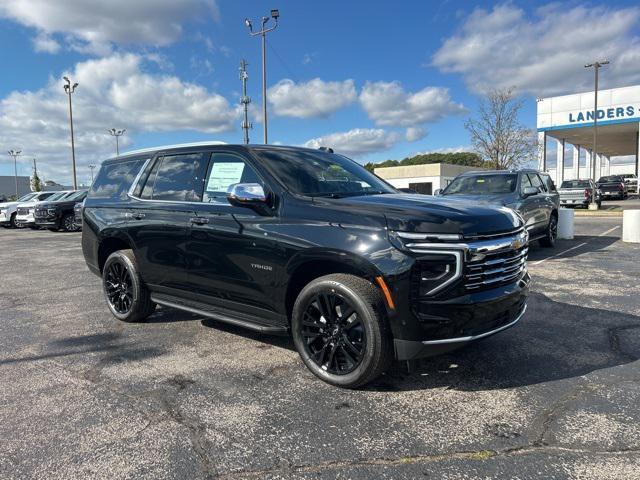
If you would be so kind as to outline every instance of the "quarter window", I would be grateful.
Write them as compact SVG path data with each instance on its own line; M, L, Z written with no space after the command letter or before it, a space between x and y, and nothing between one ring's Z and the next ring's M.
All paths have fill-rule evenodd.
M226 197L230 186L237 183L258 183L264 187L264 183L257 174L251 165L239 156L226 153L213 153L211 159L206 177L204 193L201 201L210 203L217 202L228 203Z
M194 154L172 155L159 158L156 162L148 177L140 197L146 199L170 201L201 201L202 173L205 164L202 153Z

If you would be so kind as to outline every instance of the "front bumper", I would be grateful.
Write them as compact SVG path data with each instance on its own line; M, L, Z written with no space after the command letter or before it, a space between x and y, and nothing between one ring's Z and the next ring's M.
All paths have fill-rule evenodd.
M29 215L17 215L16 218L16 222L21 224L24 225L34 224L35 223L35 219L33 215L31 214Z

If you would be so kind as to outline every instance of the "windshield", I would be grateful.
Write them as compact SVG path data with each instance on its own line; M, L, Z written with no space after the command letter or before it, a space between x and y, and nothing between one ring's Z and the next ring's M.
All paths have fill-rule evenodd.
M84 190L80 191L72 192L71 194L64 198L64 200L70 200L68 201L77 200L82 200L86 196L87 192L86 190Z
M37 192L35 193L30 193L23 196L17 199L17 202L26 202L34 198L37 194Z
M618 176L604 176L599 179L597 183L607 183L618 182L622 182L622 178Z
M517 184L517 175L513 174L488 174L484 175L460 176L454 179L446 188L441 195L453 195L460 194L483 195L511 193L515 191Z
M322 151L318 151L279 149L270 150L256 149L255 151L263 160L276 177L292 192L300 195L311 196L324 196L336 198L347 196L355 196L388 193L399 193L394 188L356 162L344 156Z
M69 193L67 192L57 192L47 198L47 201L54 201L58 200L62 198Z
M561 185L561 188L565 188L569 189L574 188L586 188L590 187L590 185L589 181L583 180L573 180L569 181L563 181Z

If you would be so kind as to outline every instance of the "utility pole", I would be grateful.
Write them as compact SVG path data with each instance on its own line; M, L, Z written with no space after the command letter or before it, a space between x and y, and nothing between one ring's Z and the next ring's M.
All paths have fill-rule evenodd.
M262 17L261 22L261 30L256 32L253 31L252 27L252 23L249 19L245 19L245 24L249 30L251 37L261 36L262 44L262 98L264 144L268 144L268 125L267 110L266 87L266 34L278 27L279 10L273 8L270 13L271 17L276 22L271 28L266 28L266 25L269 20L269 17Z
M120 129L112 128L107 130L109 134L110 134L115 137L116 141L116 156L119 156L119 137L123 135L126 131L126 129Z
M610 63L609 61L605 60L603 61L597 61L593 63L585 65L585 68L589 68L593 67L595 76L594 81L594 114L593 137L592 166L593 181L596 182L596 168L597 146L597 134L598 100L598 93L599 71L601 67ZM589 208L593 210L597 210L596 196L594 191L591 200L591 204Z
M96 167L96 165L94 164L90 164L89 167L91 171L91 184L93 184L94 178L94 170Z
M239 102L243 105L244 115L244 119L241 124L241 128L243 129L244 133L244 143L247 144L249 143L249 131L252 127L251 123L248 119L248 106L251 102L251 98L247 94L247 86L248 74L246 68L248 64L245 59L242 59L240 63L240 78L242 82L242 96Z
M63 77L65 83L63 86L66 94L68 95L69 103L69 114L70 122L71 140L72 156L72 160L73 182L74 190L77 190L76 162L75 157L74 134L73 124L72 105L72 95L77 87L78 83L71 84L69 77Z
M13 157L14 161L14 166L15 186L15 190L16 200L18 196L18 188L17 167L17 157L21 155L22 154L21 150L15 150L13 149L8 151L9 156Z

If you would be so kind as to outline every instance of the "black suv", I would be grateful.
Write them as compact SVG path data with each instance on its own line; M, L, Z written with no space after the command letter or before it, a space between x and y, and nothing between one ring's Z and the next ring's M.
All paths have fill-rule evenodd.
M352 160L332 152L293 147L222 145L175 146L136 152L104 162L84 204L82 246L88 268L102 278L107 303L114 317L124 321L142 321L160 304L267 333L290 333L306 367L323 380L346 388L367 384L385 371L392 359L409 360L444 352L515 325L525 312L529 280L526 265L528 236L520 216L509 209L452 202L445 199L401 193Z
M67 195L60 200L51 202L41 202L36 205L34 212L35 225L39 227L46 228L52 231L57 231L61 229L68 232L78 231L78 227L75 222L74 208L77 203L81 203L87 197L87 190L79 190Z
M558 222L559 195L549 174L532 170L496 170L494 171L473 171L464 173L458 176L443 190L437 194L468 203L485 204L508 207L518 212L523 218L531 240L538 239L543 247L553 247L556 243Z

